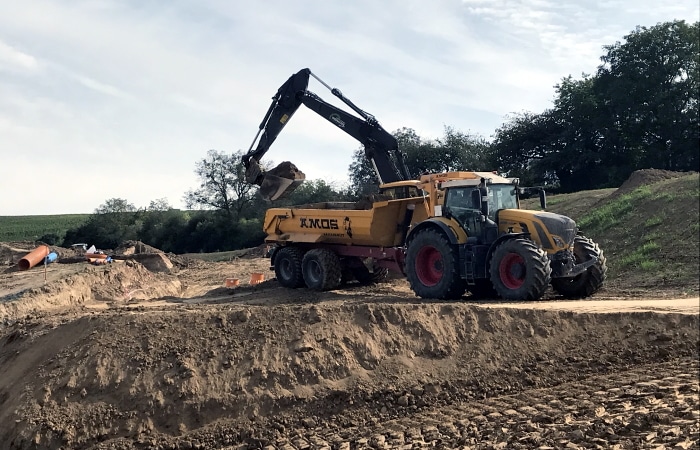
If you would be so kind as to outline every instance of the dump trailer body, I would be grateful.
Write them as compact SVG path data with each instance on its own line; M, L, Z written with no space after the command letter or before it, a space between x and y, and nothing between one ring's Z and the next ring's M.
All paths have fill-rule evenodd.
M264 230L267 234L265 241L282 245L291 244L334 244L379 247L393 247L402 245L415 208L423 208L424 198L409 198L374 202L369 209L362 209L361 203L345 202L326 202L282 208L271 208L266 212Z

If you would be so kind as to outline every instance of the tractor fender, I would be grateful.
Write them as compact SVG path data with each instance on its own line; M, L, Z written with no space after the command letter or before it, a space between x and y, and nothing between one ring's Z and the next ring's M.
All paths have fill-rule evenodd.
M467 237L465 232L455 221L447 219L443 217L434 217L421 222L412 228L409 232L406 238L406 244L412 240L420 231L431 228L435 228L445 235L451 244L458 244L466 242Z

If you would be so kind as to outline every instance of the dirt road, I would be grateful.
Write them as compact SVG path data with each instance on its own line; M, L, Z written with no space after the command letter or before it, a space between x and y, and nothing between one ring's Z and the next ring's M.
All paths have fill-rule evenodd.
M158 260L131 260L99 267L82 264L61 264L48 267L46 283L42 271L0 273L0 442L10 449L264 449L467 448L475 449L538 448L698 448L698 355L700 308L697 294L680 297L678 292L648 292L653 298L636 298L622 292L603 292L588 301L560 301L551 292L545 301L532 303L474 302L468 296L457 302L426 302L414 297L403 279L372 286L348 285L338 291L322 293L281 288L274 280L248 285L251 272L266 271L269 261L261 258L244 258L226 263L173 260L170 266ZM242 286L233 290L222 285L226 277L239 277Z

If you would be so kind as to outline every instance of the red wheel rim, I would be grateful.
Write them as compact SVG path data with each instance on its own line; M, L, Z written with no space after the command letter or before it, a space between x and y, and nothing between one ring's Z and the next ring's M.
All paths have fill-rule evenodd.
M424 246L419 251L416 257L416 274L421 283L426 286L434 286L439 283L443 276L443 262L441 253L434 246Z
M501 261L499 265L499 273L502 283L509 289L518 289L524 284L526 272L525 268L524 259L518 253L508 253Z

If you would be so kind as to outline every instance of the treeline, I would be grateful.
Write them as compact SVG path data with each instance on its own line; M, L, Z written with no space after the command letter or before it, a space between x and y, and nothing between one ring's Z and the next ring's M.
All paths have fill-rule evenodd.
M576 79L567 76L557 87L553 107L539 114L525 113L514 116L497 131L491 145L492 163L498 170L515 174L530 183L556 185L564 192L619 186L634 170L650 168L678 171L698 171L700 163L700 137L698 99L700 88L700 22L690 25L681 20L659 24L651 28L639 27L621 42L603 47L606 51L595 74Z
M403 128L394 132L411 174L416 177L424 173L457 170L498 171L507 176L519 177L523 185L540 185L558 193L618 186L635 170L649 168L697 172L700 168L700 132L698 98L700 90L700 22L690 25L683 21L673 21L647 28L639 27L620 42L608 46L594 75L584 74L579 80L567 75L555 88L553 107L540 113L525 112L513 115L497 130L490 141L481 136L462 132L451 126L445 127L443 136L433 139L421 137L411 128ZM377 179L362 149L357 149L349 168L350 182L349 186L333 186L321 180L309 180L288 197L271 204L263 201L257 193L257 186L245 183L241 151L230 154L212 150L194 167L201 186L184 194L189 211L174 210L162 199L140 210L122 199L111 199L95 211L86 224L68 232L63 243L90 242L102 248L113 248L126 239L138 240L174 253L227 250L252 246L263 242L262 219L268 207L338 200L354 200L377 189Z
M76 243L93 244L100 249L114 249L126 240L138 240L167 252L182 253L216 252L256 246L263 242L262 221L266 209L272 206L281 206L337 200L349 200L353 198L346 192L335 188L322 180L307 181L288 197L270 204L257 195L257 189L250 189L236 197L230 197L234 185L244 182L242 178L231 178L226 186L219 184L222 202L225 197L232 200L218 209L194 199L193 195L203 199L208 186L186 194L189 206L196 207L206 206L210 209L190 210L173 209L165 199L152 201L148 207L139 209L125 199L113 198L98 207L82 225L68 230L62 242L56 235L55 243L67 247ZM217 152L210 152L208 159L230 157ZM208 199L216 198L210 191Z

